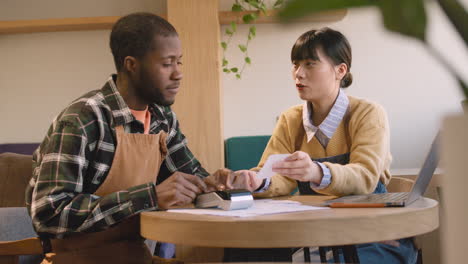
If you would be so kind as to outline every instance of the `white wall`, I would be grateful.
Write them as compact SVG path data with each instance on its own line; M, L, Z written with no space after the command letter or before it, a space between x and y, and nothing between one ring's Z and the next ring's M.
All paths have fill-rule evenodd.
M349 94L380 102L387 110L390 120L392 136L393 168L400 169L418 168L443 115L448 112L459 111L461 96L455 83L449 74L427 54L419 43L387 32L382 28L378 14L372 9L351 10L344 20L327 25L343 32L349 39L353 48L353 84L348 90ZM100 31L22 34L16 35L0 35L0 93L0 143L37 142L41 141L53 117L73 99L90 90L100 88L114 68L108 44L109 31ZM302 23L287 27L274 24L257 25L257 37L251 44L249 51L254 64L246 70L242 80L235 80L234 76L223 75L225 131L225 137L248 135L271 134L277 116L291 105L300 103L291 80L289 54L291 46L299 35L311 28L325 26L323 24ZM67 1L1 0L0 5L0 20L119 15L135 11L164 11L164 1L145 0L133 1L129 0ZM463 76L468 76L466 65L468 55L465 47L436 7L430 9L431 22L429 36L436 46L442 50ZM228 55L232 64L242 58L232 49ZM222 8L228 8L229 4L222 0ZM240 31L246 30L245 26L239 26Z
M113 61L108 42L110 30L94 31L64 32L5 35L0 35L0 57L3 61L0 65L0 129L0 143L41 142L53 118L74 99L91 90L100 89L111 73L115 72ZM31 0L0 0L0 20L38 19L72 17L117 16L138 11L149 11L157 13L164 13L166 8L165 1L143 0L79 0L43 0L39 1Z
M78 0L27 0L0 0L0 20L42 19L55 18L82 17L107 16L120 16L132 12L146 11L158 13L166 9L166 0Z

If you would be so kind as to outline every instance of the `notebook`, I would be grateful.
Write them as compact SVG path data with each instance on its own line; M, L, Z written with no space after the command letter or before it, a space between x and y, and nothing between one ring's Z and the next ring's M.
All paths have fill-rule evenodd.
M433 141L431 147L422 167L419 172L417 179L410 192L373 194L363 195L352 195L326 201L325 205L338 208L341 207L404 207L419 199L423 195L426 190L438 164L439 158L439 133Z

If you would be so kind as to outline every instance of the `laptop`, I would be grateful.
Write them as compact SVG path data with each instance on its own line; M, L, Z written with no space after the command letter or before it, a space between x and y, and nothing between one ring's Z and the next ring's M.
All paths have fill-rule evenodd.
M439 132L432 143L430 150L419 173L417 179L410 192L373 194L361 195L352 195L326 201L324 205L337 208L346 207L403 207L412 203L420 198L426 190L438 164L439 158Z

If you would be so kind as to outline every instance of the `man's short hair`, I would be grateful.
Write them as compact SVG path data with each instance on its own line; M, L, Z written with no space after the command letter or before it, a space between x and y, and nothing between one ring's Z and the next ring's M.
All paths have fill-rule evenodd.
M130 56L140 59L144 57L146 53L153 48L153 38L158 35L166 37L171 36L177 36L177 33L174 27L166 20L152 13L139 12L137 13L130 14L120 18L114 25L110 37L110 46L114 59L115 65L118 73L122 70L125 57Z

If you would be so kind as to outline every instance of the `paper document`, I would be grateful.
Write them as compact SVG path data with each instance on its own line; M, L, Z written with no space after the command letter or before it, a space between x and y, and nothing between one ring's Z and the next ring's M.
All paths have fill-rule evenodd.
M297 201L281 200L264 199L260 200L255 200L253 206L247 209L235 210L227 211L220 209L174 209L168 210L168 212L193 214L200 215L213 215L220 216L243 217L250 217L262 215L285 213L305 211L315 210L330 209L327 207L320 207L304 205Z
M274 175L276 174L276 173L272 171L272 167L275 162L282 161L291 154L273 154L269 156L267 160L264 164L261 170L257 173L257 177L261 179L270 178Z

